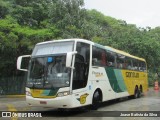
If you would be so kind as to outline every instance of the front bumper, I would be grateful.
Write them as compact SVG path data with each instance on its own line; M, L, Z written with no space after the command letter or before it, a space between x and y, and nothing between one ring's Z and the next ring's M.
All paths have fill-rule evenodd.
M79 101L75 98L72 97L72 95L70 95L66 96L53 98L34 98L31 96L26 96L26 102L31 106L38 106L45 107L60 108L71 108L80 107L81 105Z

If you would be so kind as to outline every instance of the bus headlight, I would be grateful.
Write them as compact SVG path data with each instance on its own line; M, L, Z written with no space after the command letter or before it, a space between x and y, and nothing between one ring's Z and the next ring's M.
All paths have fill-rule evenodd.
M60 97L69 95L71 93L69 91L65 91L63 92L59 92L57 95L57 97Z
M31 92L27 91L26 90L26 95L29 96L31 96Z

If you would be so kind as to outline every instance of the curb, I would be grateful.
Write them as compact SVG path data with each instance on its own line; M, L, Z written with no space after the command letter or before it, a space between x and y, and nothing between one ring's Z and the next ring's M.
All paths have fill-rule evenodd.
M24 95L0 95L0 98L24 98L26 96Z

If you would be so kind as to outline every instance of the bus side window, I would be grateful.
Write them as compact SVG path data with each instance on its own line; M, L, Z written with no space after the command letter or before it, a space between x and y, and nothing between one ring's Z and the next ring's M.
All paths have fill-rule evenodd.
M132 62L131 58L127 57L126 58L126 69L131 70L132 70Z
M139 70L142 71L146 71L146 65L144 61L140 61L139 64Z
M139 65L138 60L134 59L132 60L133 64L133 68L131 69L135 70L139 70L138 67L139 69Z
M102 67L106 66L106 54L105 50L102 49L97 47L93 46L92 55L92 66L98 66Z
M115 54L114 53L110 51L106 51L107 61L107 66L112 67L116 66L115 65Z
M117 68L121 69L124 68L125 68L125 56L120 54L117 54L117 59L116 60L117 64Z

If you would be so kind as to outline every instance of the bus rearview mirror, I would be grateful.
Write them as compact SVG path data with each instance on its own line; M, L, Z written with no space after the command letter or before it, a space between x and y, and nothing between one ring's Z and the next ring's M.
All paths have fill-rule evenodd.
M17 60L17 69L23 71L29 71L26 69L22 69L21 67L22 59L24 58L31 57L31 55L22 55L24 56L19 56Z
M77 54L77 51L73 52L68 52L66 58L66 67L72 68L71 63L72 63L72 59L73 55Z

